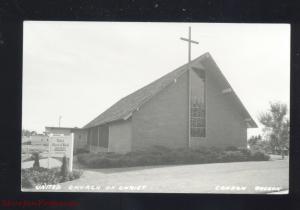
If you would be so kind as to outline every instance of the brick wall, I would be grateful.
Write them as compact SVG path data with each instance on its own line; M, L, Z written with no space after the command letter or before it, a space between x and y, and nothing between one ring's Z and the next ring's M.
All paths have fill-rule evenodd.
M222 91L225 87L218 81L216 77L212 75L208 68L206 72L206 112L207 110L206 121L207 125L206 132L206 138L191 138L191 147L206 146L210 146L225 147L229 146L246 147L247 143L247 130L244 118L241 112L241 107L236 104L233 97L232 93L223 94Z
M188 85L188 79L187 74L185 74L169 87L164 90L154 97L147 103L140 107L139 111L134 112L132 119L132 146L133 150L154 145L160 145L172 148L184 147L188 146ZM191 138L191 147L196 148L200 146L209 146L224 147L229 146L246 147L247 141L247 130L243 115L241 113L241 108L233 100L231 93L226 94L222 94L223 87L219 83L213 75L207 69L206 78L206 109L207 113L206 120L206 138Z
M132 146L134 150L137 149L154 145L160 145L172 148L185 147L188 145L187 138L188 133L187 132L188 108L187 110L188 102L188 88L187 84L188 78L186 73L176 81L155 96L139 108L139 111L134 112L132 118Z

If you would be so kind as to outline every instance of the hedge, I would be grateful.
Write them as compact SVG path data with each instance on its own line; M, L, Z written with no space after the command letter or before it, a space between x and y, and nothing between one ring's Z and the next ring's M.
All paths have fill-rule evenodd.
M178 164L191 164L214 163L229 162L252 161L264 161L269 160L270 157L262 152L259 151L253 152L247 149L227 149L223 150L219 148L205 148L205 147L193 150L192 149L184 148L172 150L164 147L159 146L155 146L146 150L136 151L130 152L126 154L108 153L90 153L78 154L77 158L80 163L88 167L93 168L109 168L122 167L145 166L155 165Z

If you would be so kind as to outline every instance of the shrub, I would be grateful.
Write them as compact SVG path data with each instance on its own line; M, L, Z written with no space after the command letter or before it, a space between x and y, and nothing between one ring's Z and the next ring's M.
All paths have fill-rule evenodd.
M22 188L34 188L35 186L36 185L31 176L26 175L22 175L21 182Z
M195 149L184 148L174 149L173 150L160 146L156 146L151 148L145 149L138 151L133 151L126 154L106 153L99 153L95 154L91 153L87 154L80 154L77 156L80 163L87 166L94 168L101 168L124 167L141 166L154 165L177 164L196 164L207 163L230 162L242 161L263 160L267 160L268 156L263 153L253 153L247 149L241 149L234 147L224 149L226 150L215 147L208 148L204 147L199 148Z
M80 148L76 149L77 150L73 153L75 154L78 155L76 154L89 153L89 150L85 148Z
M162 154L171 152L172 150L166 147L157 145L155 146L147 148L149 149L145 149L146 151L144 152L148 152L154 154Z
M249 158L251 155L251 150L244 148L242 148L238 150L240 151L240 152Z
M80 154L77 156L77 160L81 163L84 164L88 164L86 162L87 158L91 156L91 155L89 152L88 154L84 153L85 154Z
M61 178L57 175L58 171L59 170L45 170L47 171L40 172L35 176L33 176L33 179L34 183L42 184L46 183L47 184L56 184L60 182Z
M68 167L68 163L67 158L65 155L62 160L62 164L61 168L60 173L63 178L64 181L68 181L68 171L69 173Z
M251 160L256 161L266 161L270 159L270 156L260 151L256 151L252 153L251 156Z
M211 152L218 153L222 152L223 150L223 149L219 147L213 147L215 146L208 148L205 149Z
M223 162L228 162L243 161L247 161L248 159L248 157L240 151L225 151L224 156L221 158L225 161Z
M227 151L238 151L239 149L235 146L229 146L224 149Z
M79 171L75 170L71 172L70 172L64 177L62 176L59 168L55 168L49 169L41 167L37 168L34 168L22 169L21 174L21 184L23 188L33 188L37 185L47 184L51 185L60 183L66 181L77 179L81 177L83 171Z
M72 180L78 179L82 176L83 172L84 171L79 170L75 170L73 171L68 174L70 182Z
M36 153L33 153L33 156L32 154L34 162L33 167L35 168L39 168L40 166L39 160L40 158L40 154L38 152L34 152Z
M21 179L22 187L27 188L32 188L39 184L56 184L60 182L60 177L57 175L58 171L57 169L50 169L39 167L40 168L34 167L36 168L22 169L21 174L22 178Z

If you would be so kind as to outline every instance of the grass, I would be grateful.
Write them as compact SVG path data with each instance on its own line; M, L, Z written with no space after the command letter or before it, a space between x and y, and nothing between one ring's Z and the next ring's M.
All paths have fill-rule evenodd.
M84 176L71 182L62 183L60 191L65 192L75 191L78 192L91 192L93 191L83 189L77 190L70 190L68 186L103 186L105 188L94 191L105 192L133 192L130 190L119 190L118 186L147 186L144 190L136 192L175 193L268 193L272 191L259 191L255 190L255 186L270 187L280 187L281 190L288 189L289 185L289 162L287 158L286 160L237 162L227 163L199 164L154 166L122 168L90 169L85 169ZM248 188L244 191L220 190L216 190L216 186L244 186ZM114 186L117 188L110 190L106 190L105 186Z

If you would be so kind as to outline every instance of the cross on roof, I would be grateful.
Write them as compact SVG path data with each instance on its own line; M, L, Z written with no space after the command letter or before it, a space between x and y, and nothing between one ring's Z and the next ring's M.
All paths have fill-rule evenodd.
M180 38L181 40L189 42L188 43L188 66L187 64L188 72L188 77L189 83L188 81L189 93L188 99L189 115L188 125L189 130L188 135L188 141L189 147L191 146L190 142L191 134L191 102L190 103L191 95L191 76L190 71L191 53L191 43L195 44L199 44L198 42L191 39L191 28L189 25L189 38Z
M189 38L181 38L183 37L179 38L184 41L187 41L188 43L188 64L190 63L191 59L191 43L198 44L200 43L191 39L191 28L189 25Z

